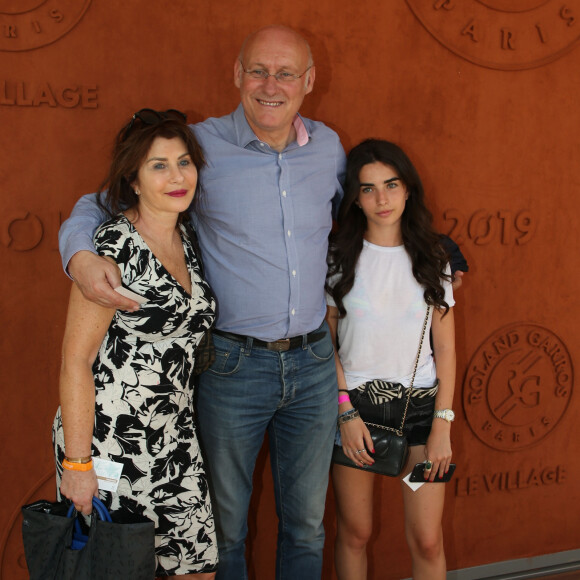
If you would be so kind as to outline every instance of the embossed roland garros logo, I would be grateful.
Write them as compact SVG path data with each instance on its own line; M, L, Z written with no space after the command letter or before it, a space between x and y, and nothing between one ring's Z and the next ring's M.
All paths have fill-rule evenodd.
M532 68L553 61L573 47L580 38L580 0L406 0L409 6L426 29L440 42L455 54L483 67L508 70Z
M0 51L24 51L38 48L54 42L69 32L78 23L90 4L91 0L0 0Z
M534 324L520 323L507 326L492 334L478 349L470 362L463 389L463 403L468 422L475 435L486 445L502 451L513 451L536 444L545 437L561 420L570 401L573 385L573 369L569 352L561 340L552 331Z

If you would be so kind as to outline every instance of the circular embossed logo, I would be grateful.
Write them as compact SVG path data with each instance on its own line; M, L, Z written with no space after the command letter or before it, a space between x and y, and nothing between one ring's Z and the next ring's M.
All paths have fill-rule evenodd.
M59 39L67 33L78 23L90 4L91 0L0 0L0 51L22 51L34 49L47 45Z
M573 369L569 352L561 340L551 331L538 325L527 323L517 323L502 328L489 337L478 349L470 362L463 389L463 403L468 422L475 435L486 445L502 451L515 451L535 444L547 436L562 418L570 400L573 386Z
M532 68L551 62L573 47L580 38L580 0L488 0L406 0L409 6L420 21L435 38L454 53L478 65L490 68L508 70Z

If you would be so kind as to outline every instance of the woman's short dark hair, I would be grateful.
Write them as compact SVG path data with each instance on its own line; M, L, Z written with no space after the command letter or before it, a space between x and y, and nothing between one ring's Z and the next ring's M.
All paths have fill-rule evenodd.
M185 145L189 155L199 174L200 170L206 164L203 152L191 128L187 125L186 116L178 111L155 111L151 109L143 109L132 117L131 121L122 128L117 135L113 146L112 159L108 174L99 189L98 200L99 205L112 216L137 205L139 199L132 186L143 163L155 139L159 137L167 139L179 138ZM198 179L195 195L192 204L194 208L199 204L201 195L200 180ZM148 116L139 117L142 111L151 112ZM180 216L181 220L187 217L185 212Z

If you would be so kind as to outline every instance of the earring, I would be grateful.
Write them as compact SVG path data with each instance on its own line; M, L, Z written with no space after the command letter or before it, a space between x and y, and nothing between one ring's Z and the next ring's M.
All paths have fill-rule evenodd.
M138 196L140 195L140 191L136 188L134 189L134 193Z

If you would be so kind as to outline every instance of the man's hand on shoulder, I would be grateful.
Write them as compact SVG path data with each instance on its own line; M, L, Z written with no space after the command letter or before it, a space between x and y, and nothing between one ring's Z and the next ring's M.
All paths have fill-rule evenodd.
M103 307L129 311L135 311L139 309L139 304L117 293L114 289L122 284L118 266L107 259L87 251L78 251L70 260L68 266L69 273L85 298Z
M452 281L452 285L453 291L455 291L459 289L462 285L464 272L460 270L457 270L453 275Z

